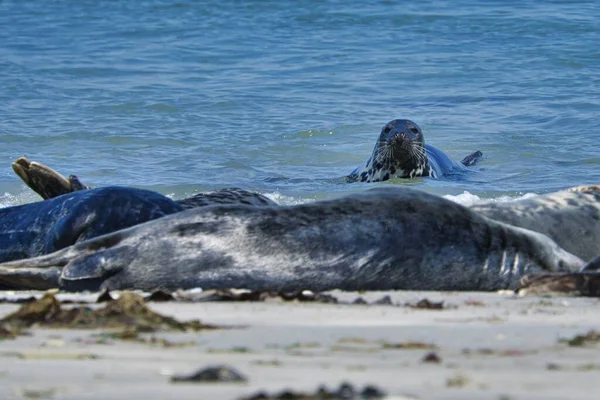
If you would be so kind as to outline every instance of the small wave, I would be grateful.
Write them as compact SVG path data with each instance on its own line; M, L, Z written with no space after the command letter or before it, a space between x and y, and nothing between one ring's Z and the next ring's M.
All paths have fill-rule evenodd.
M501 195L495 198L482 198L479 196L471 193L465 190L462 194L456 195L443 195L444 198L465 206L470 206L478 202L482 201L505 202L511 202L534 197L538 195L533 193L528 193L518 196Z
M296 197L283 195L279 192L273 192L271 193L264 193L264 197L265 196L280 205L296 205L308 203L314 201L313 199L303 198Z
M443 195L444 198L465 206L470 206L481 201L510 202L534 197L538 195L532 193L528 193L517 196L502 195L494 198L484 198L466 191L461 194L455 195ZM41 200L33 192L25 191L16 195L6 192L0 196L0 208L3 208ZM267 197L280 205L297 205L312 202L318 200L317 198L298 197L285 195L277 191L269 193L262 193ZM181 197L172 192L165 195L171 199Z
M304 130L292 133L282 134L281 137L286 138L298 138L303 139L315 137L325 137L333 135L333 131L329 130L309 129L308 130Z
M40 200L35 193L29 191L25 191L16 195L6 192L0 196L0 208L4 208L9 207Z

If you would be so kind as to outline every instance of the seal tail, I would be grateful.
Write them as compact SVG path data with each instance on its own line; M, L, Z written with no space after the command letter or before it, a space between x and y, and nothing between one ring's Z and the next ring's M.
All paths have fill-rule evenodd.
M461 161L462 164L466 166L471 166L475 164L482 158L483 154L481 151L476 151L470 154Z
M52 254L26 259L12 261L0 264L0 288L36 290L46 290L60 287L60 277L64 266L68 264L68 260L65 256L67 250L62 250Z

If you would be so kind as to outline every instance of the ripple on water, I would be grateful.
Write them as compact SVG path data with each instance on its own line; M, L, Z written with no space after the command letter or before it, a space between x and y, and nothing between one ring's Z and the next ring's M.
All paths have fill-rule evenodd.
M369 156L382 125L394 118L411 118L423 128L427 141L459 159L476 150L484 151L484 160L465 179L441 181L419 180L410 185L437 194L459 195L465 191L485 199L518 193L540 193L569 186L600 182L597 123L600 94L598 75L600 11L593 2L471 1L352 2L345 4L312 0L194 2L190 0L130 2L56 2L7 0L0 4L0 88L0 154L6 162L25 154L65 173L74 173L96 185L120 184L144 187L193 186L199 187L240 186L304 201L363 190L369 186L343 185L331 178L346 175ZM16 184L8 193L18 197L22 189Z

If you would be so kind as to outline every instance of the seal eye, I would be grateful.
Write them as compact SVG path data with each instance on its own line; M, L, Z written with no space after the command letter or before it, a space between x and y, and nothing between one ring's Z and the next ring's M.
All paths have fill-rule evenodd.
M385 134L389 133L392 129L393 128L391 124L389 124L384 127L383 131Z
M412 126L409 127L409 128L412 133L417 134L419 133L419 131L416 127Z

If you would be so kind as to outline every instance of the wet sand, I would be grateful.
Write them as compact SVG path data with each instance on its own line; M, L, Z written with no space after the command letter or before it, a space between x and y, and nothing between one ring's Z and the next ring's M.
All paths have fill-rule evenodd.
M199 319L204 323L222 325L228 329L182 333L161 332L141 335L137 341L127 341L103 335L105 331L30 329L31 336L0 340L0 399L48 398L59 399L235 399L262 391L273 393L286 389L313 393L322 383L332 388L346 381L359 388L366 384L373 384L386 391L390 399L583 399L595 398L600 388L600 343L587 340L564 341L600 328L600 300L591 298L519 296L497 293L383 292L360 294L330 292L340 300L350 302L359 296L371 303L387 294L395 305L321 304L277 301L184 303L180 302L148 303L154 311L182 320ZM247 383L171 383L171 375L190 374L202 368L219 365L231 367L247 378ZM445 304L442 310L412 308L407 306L425 298ZM0 318L18 309L18 304L0 303ZM9 300L41 292L22 293L0 292L0 299ZM59 295L60 299L94 300L94 296Z

